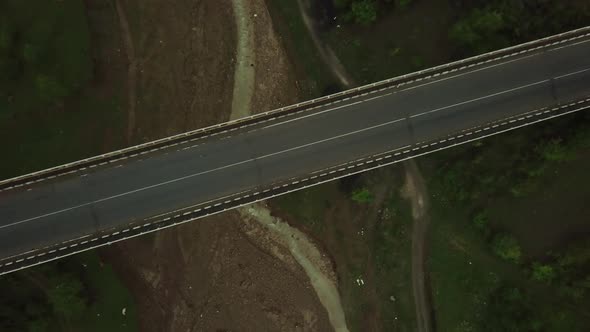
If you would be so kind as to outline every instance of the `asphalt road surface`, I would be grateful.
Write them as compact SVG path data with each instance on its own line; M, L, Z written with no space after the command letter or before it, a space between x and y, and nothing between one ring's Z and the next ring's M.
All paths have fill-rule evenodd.
M491 63L468 71L404 86L396 90L389 90L329 105L320 109L249 127L249 131L235 132L230 136L215 136L161 151L143 160L136 158L90 172L61 177L52 182L42 182L27 187L0 192L0 257L7 257L109 228L210 200L296 176L301 176L364 156L397 149L422 141L434 139L487 122L590 95L590 40L583 40L574 44L527 55L501 63Z

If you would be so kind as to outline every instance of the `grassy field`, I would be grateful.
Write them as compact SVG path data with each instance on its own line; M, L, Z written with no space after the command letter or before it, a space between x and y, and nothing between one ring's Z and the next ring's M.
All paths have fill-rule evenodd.
M381 219L376 225L374 231L374 237L369 244L374 261L375 279L378 286L379 302L382 311L381 324L384 330L393 329L397 331L416 331L416 319L412 287L411 266L411 250L412 243L411 238L413 221L409 204L406 200L401 197L397 186L392 185L391 194L385 205Z
M78 264L78 269L81 264L84 268L80 270L82 280L87 284L90 300L90 304L87 309L79 318L75 324L76 330L101 332L104 331L138 331L138 319L134 301L129 291L124 287L111 267L102 263L95 252L87 252L73 257L69 264ZM124 308L125 310L125 315L122 314Z

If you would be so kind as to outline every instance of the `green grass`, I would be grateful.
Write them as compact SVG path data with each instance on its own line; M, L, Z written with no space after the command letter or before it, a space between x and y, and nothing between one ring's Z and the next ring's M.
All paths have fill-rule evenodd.
M268 0L267 3L272 19L275 30L280 37L283 44L286 47L289 57L299 79L299 86L303 93L302 97L304 100L319 97L326 94L336 92L333 91L338 84L334 79L319 55L300 14L299 8L296 0Z
M389 201L384 207L385 211L382 219L378 222L374 231L374 239L370 243L372 254L374 258L374 266L382 317L383 326L400 331L416 331L416 322L412 283L411 247L412 243L411 237L413 220L411 214L411 209L408 202L401 198L395 189Z
M91 332L116 331L138 331L138 320L137 313L134 301L130 293L120 281L110 265L105 265L101 266L100 260L95 252L85 252L71 259L87 266L83 269L83 277L92 297L91 304L76 325L78 330ZM122 314L122 308L126 308L126 315Z
M460 326L471 326L475 328L477 317L485 307L485 302L494 288L499 284L499 275L497 270L490 267L488 263L495 260L488 252L486 247L482 245L479 237L469 228L468 215L449 209L441 208L434 202L431 211L430 245L428 265L430 272L433 303L436 314L437 329L441 331L450 331L459 330Z
M325 229L324 218L324 214L327 207L329 207L330 201L338 192L337 182L328 183L285 195L280 196L272 200L272 203L282 211L289 214L299 223L307 227L316 235L321 235Z

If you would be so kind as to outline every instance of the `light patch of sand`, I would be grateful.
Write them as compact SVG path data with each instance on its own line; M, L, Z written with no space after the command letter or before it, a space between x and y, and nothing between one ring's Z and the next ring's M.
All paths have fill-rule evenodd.
M315 245L310 241L304 233L277 218L272 216L269 209L263 204L257 203L239 209L240 214L245 218L250 218L255 220L263 225L272 232L280 236L284 246L288 248L290 253L304 270L309 278L312 285L322 304L328 313L329 319L336 332L348 332L348 331L339 293L335 282L331 267Z

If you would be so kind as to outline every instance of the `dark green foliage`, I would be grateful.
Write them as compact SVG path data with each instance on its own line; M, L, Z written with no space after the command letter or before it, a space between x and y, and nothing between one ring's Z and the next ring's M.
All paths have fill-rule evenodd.
M365 204L370 203L374 200L374 196L368 189L364 188L363 189L355 190L352 194L352 200L358 203Z
M489 217L487 213L487 211L481 211L477 213L473 217L472 221L474 228L481 234L484 239L488 239L491 235L492 231L489 224Z
M539 262L535 262L534 264L533 262L532 268L531 275L534 280L549 283L555 278L555 270L552 265L537 263Z
M41 0L24 1L14 0L7 0L0 2L0 111L7 113L33 111L52 105L70 95L77 93L91 78L92 70L89 47L89 34L82 0L45 1Z
M566 247L561 252L553 254L552 260L555 267L555 283L558 284L561 293L575 300L580 300L590 294L590 242L588 238L583 238Z
M37 93L39 97L42 101L49 102L53 102L59 100L64 97L68 96L68 91L56 78L40 74L42 75L37 76L35 81Z
M499 287L489 296L487 310L483 311L483 315L479 321L479 326L478 331L501 332L542 331L542 323L533 316L533 305L529 297L523 289L506 284Z
M82 283L71 275L64 274L56 277L49 286L46 292L48 301L56 314L68 320L70 320L82 314L86 307L86 302L82 296L83 288Z
M488 9L482 9L476 8L465 18L457 22L452 28L450 32L450 38L460 46L473 50L477 53L482 53L506 46L508 42L498 33L505 28L506 24L503 14L497 11Z
M452 204L465 204L470 203L476 206L479 201L482 205L489 199L509 193L514 197L522 197L533 191L538 190L539 178L551 167L559 163L575 160L576 156L587 148L590 135L589 125L590 119L582 113L572 117L559 119L554 121L543 129L541 127L522 129L508 138L498 137L484 140L476 145L464 146L446 154L435 155L434 158L441 158L441 164L438 168L437 174L431 179L431 185L435 192L440 192L437 198Z
M2 295L0 299L0 331L38 331L55 330L61 320L68 321L80 317L86 307L86 301L84 297L84 286L74 275L60 271L57 265L45 265L5 276L0 284L0 291Z
M568 152L567 148L563 145L562 140L557 138L539 144L536 148L536 152L543 157L546 161L555 161L559 162L564 161L568 158Z
M377 18L377 10L375 2L372 0L357 0L351 3L351 7L351 11L350 11L352 18L356 23L360 24L364 24L366 25L374 22Z
M409 6L413 3L413 0L397 0L396 2L399 7L401 8L405 8Z
M590 6L580 1L567 1L563 2L540 0L519 1L507 0L490 0L488 1L455 1L456 9L460 17L449 32L449 37L460 49L458 53L463 55L468 54L476 54L558 33L587 25L590 14Z
M521 259L522 254L520 246L517 240L512 235L506 234L497 234L494 238L492 242L492 249L495 254L501 258L515 263L519 263Z

